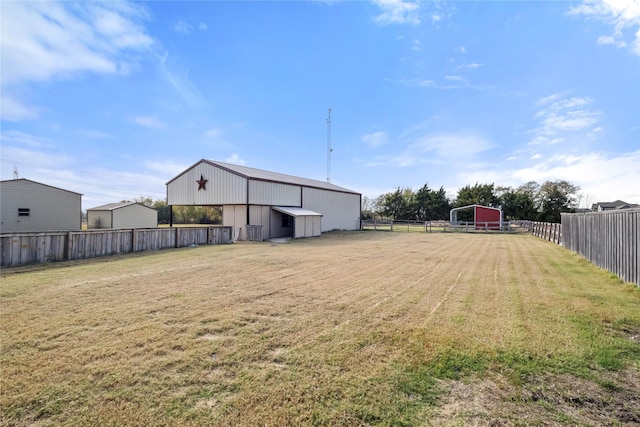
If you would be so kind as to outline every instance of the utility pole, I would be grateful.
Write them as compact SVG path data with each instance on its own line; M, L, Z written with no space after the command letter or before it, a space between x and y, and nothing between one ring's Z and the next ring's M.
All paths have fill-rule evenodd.
M327 182L330 183L331 169L331 154L333 150L332 151L331 140L331 108L328 109L327 128Z

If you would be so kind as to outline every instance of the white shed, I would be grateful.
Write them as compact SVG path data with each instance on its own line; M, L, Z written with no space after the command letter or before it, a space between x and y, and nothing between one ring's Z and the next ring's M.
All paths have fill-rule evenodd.
M255 239L247 230L262 229L262 238L318 236L322 232L334 230L360 230L360 210L361 194L330 183L210 160L202 159L167 183L167 205L223 206L223 225L234 227L240 240Z
M81 213L81 202L82 194L62 189L26 179L15 179L11 180L0 181L0 233L7 233L58 231L76 231L81 229L82 218Z
M134 228L153 228L157 227L157 220L158 214L156 210L135 202L118 202L92 208L87 210L87 219L88 229L111 229Z

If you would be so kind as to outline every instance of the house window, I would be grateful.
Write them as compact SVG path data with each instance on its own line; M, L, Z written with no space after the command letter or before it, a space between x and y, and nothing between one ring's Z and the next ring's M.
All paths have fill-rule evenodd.
M283 213L282 216L281 228L286 228L290 227L290 216Z
M30 208L18 208L18 216L21 217L26 217L30 216Z

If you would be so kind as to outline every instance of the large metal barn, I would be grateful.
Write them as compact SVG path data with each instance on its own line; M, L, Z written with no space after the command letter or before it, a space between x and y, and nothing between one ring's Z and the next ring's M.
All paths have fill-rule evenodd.
M285 237L305 237L316 236L323 232L334 230L356 230L360 228L360 216L361 194L330 183L211 160L202 159L178 175L167 183L167 205L172 206L222 206L223 214L223 225L234 227L234 232L239 240L258 240Z

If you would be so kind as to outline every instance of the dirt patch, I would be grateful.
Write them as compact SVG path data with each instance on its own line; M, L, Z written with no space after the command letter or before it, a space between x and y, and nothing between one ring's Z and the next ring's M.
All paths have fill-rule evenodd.
M446 391L441 404L430 417L429 425L442 426L455 424L456 420L465 425L486 426L540 425L551 426L582 425L611 425L634 426L640 425L640 370L631 368L620 372L603 374L602 381L598 382L568 375L548 375L534 377L520 386L513 385L506 378L498 376L482 379L475 377L453 381L442 381L441 385Z

